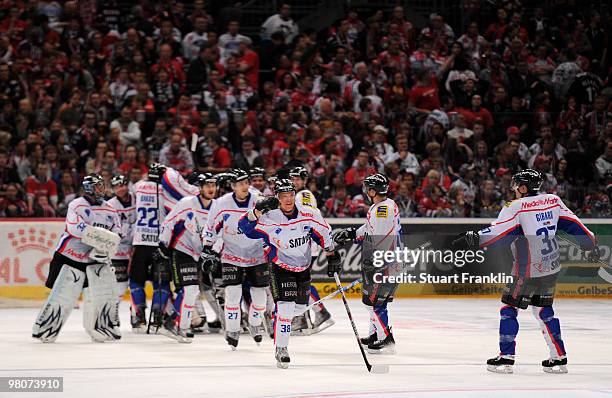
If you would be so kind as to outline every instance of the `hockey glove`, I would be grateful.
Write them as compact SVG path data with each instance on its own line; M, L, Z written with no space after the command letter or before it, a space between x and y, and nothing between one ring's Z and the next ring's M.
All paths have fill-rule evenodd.
M159 245L159 251L160 251L162 256L167 259L168 258L171 256L171 251L164 243L160 242Z
M465 244L469 247L477 247L479 244L479 234L475 231L467 231L456 236L453 240L451 244L454 247L459 246Z
M332 234L332 238L334 242L338 245L345 245L352 242L356 237L356 228L351 227L337 231Z
M210 272L214 272L216 267L220 266L220 261L219 254L214 251L211 246L204 246L202 253L200 257L201 259L201 263L202 271L206 273L210 271Z
M334 277L335 272L336 273L340 274L341 268L342 263L340 254L336 251L334 251L333 254L329 255L329 254L326 256L328 264L327 275L330 277Z
M588 261L592 263L597 263L601 261L601 255L602 255L601 251L598 246L592 246L594 247L588 250L584 250Z
M273 196L269 196L271 197L265 197L257 202L255 206L255 209L261 211L263 215L270 211L278 208L280 204L279 200L275 197Z

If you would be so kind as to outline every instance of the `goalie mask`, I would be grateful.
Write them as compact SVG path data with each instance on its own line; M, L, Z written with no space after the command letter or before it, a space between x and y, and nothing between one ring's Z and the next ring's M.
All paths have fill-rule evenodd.
M82 184L83 189L85 194L93 199L99 203L104 199L104 193L105 185L102 176L96 173L92 173L84 177Z

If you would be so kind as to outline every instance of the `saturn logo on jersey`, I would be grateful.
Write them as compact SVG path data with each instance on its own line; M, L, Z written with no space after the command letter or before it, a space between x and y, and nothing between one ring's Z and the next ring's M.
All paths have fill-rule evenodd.
M305 244L309 241L310 237L310 235L306 235L301 237L289 240L289 247L291 248L295 248L299 246L301 246Z
M385 205L380 205L376 210L376 217L379 218L387 218L388 216L388 207Z

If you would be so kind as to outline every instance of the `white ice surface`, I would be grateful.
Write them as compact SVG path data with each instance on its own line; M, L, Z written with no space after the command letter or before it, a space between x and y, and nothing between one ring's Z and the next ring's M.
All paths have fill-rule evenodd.
M31 338L31 326L38 310L29 308L0 309L0 376L64 376L64 393L48 394L19 393L17 397L50 396L95 398L152 397L390 397L475 397L479 398L528 397L612 397L612 300L557 300L555 310L561 321L569 362L569 375L544 374L539 363L548 356L548 350L531 311L522 311L519 316L521 326L517 343L517 364L513 375L492 374L485 370L484 361L498 353L499 300L478 299L403 299L390 304L390 316L397 345L397 356L370 356L373 363L390 364L390 373L382 375L367 374L341 301L331 301L328 306L337 324L316 336L291 338L289 348L292 363L288 370L276 369L272 342L267 340L258 348L248 335L242 335L237 352L230 352L221 335L197 335L193 344L179 344L163 336L133 335L129 327L128 303L122 303L123 339L118 342L99 344L90 342L81 325L82 312L75 309L55 344L43 344ZM350 304L361 332L367 332L367 313L358 300L351 300Z

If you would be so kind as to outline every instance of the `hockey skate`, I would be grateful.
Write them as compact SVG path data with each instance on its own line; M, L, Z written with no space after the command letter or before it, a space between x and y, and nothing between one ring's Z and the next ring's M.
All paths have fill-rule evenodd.
M181 343L191 343L193 340L193 333L190 338L186 333L179 328L176 322L176 318L171 316L167 317L162 326L159 330L160 334L175 340Z
M232 351L236 351L238 343L240 334L239 332L226 332L226 336L225 337L226 341L231 348Z
M190 329L191 333L198 334L203 333L206 325L206 319L205 317L203 318L196 314L195 315L191 321Z
M145 312L145 306L140 306L134 311L132 308L131 320L131 324L133 333L140 334L145 334L147 329L147 324Z
M262 335L263 333L263 328L261 325L257 326L248 325L248 329L256 344L259 346L263 339Z
M334 325L335 321L331 318L331 314L324 307L319 311L315 310L315 320L314 318L312 333L317 333L322 331Z
M277 367L283 369L287 369L289 365L290 361L290 359L288 351L286 347L276 347L275 352L275 357L277 361Z
M220 333L221 329L222 331L222 326L221 321L217 319L217 320L211 322L207 322L206 327L210 334L211 333Z
M487 369L488 371L496 373L509 374L513 373L513 366L515 362L513 355L500 355L496 357L487 360Z
M369 336L365 338L360 338L360 341L361 345L366 346L366 347L370 345L375 343L376 341L377 336L376 333L374 333Z
M304 314L294 317L292 321L291 328L291 336L306 336L312 334L312 323L308 312L305 312Z
M543 371L547 373L561 374L568 373L567 364L567 359L564 355L563 357L553 359L553 358L542 361Z
M388 355L392 355L396 353L395 346L395 342L393 336L389 328L389 332L384 340L379 340L372 343L367 346L367 352L374 354Z

